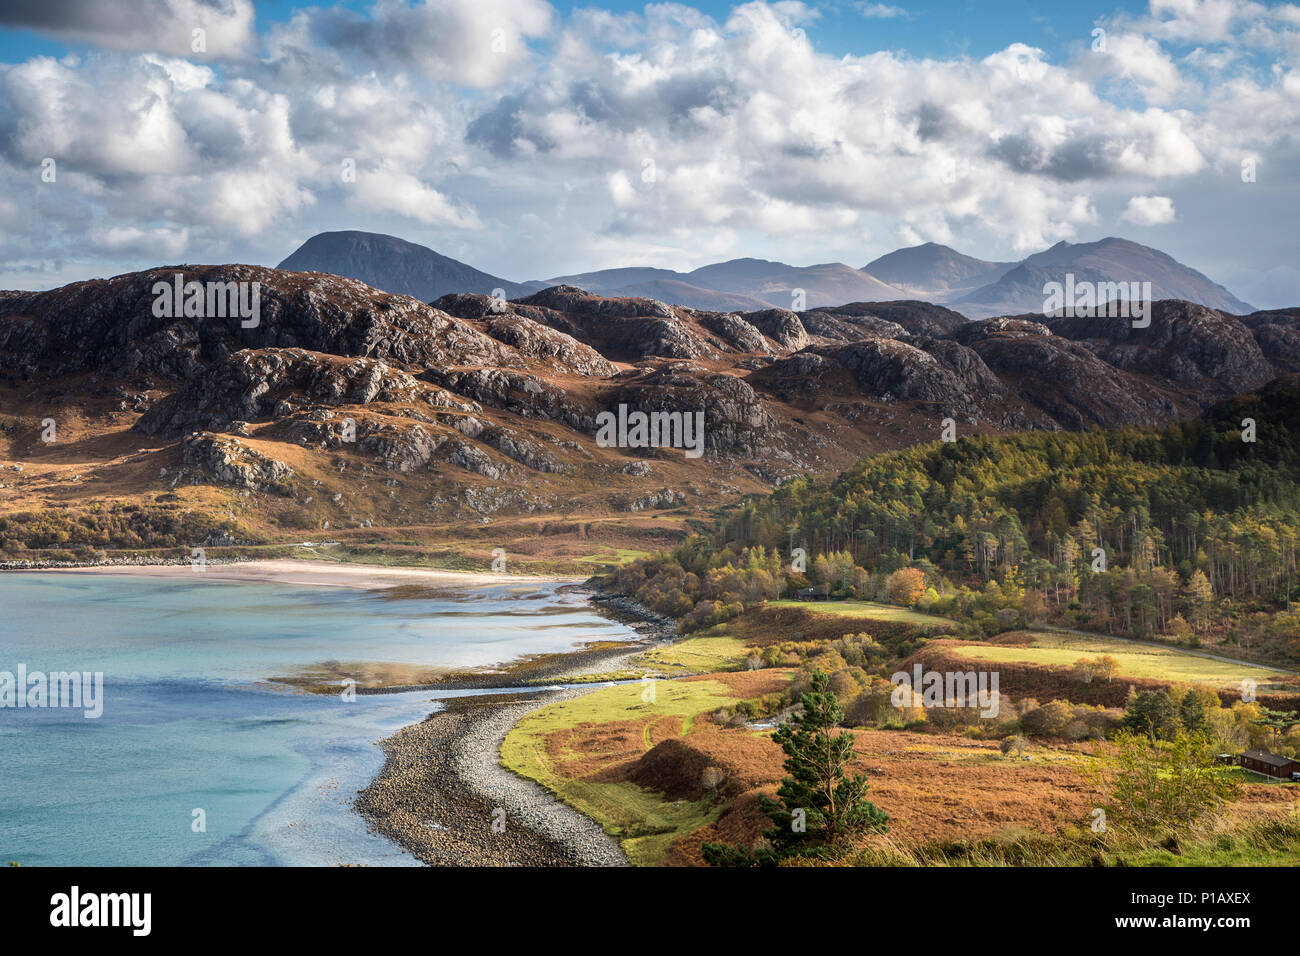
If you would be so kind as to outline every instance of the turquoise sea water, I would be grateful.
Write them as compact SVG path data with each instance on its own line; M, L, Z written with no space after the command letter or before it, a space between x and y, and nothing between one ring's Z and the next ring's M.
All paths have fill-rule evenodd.
M437 699L465 692L358 695L353 702L279 689L265 679L328 661L379 661L467 667L506 662L523 654L564 651L591 640L633 640L632 630L595 615L580 597L548 585L483 587L414 598L354 589L178 578L54 573L0 574L0 671L103 671L104 715L87 720L80 710L0 708L0 861L15 860L25 865L413 864L414 860L384 838L368 833L350 802L383 765L378 741L439 707ZM193 831L194 809L204 810L207 832Z

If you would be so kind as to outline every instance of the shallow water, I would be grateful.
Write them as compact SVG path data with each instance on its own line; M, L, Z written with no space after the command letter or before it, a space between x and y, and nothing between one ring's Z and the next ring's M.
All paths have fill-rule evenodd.
M439 707L437 699L466 693L423 691L344 698L296 693L263 683L268 678L335 660L469 667L501 663L525 654L564 651L591 640L634 640L632 629L597 616L578 595L557 592L557 585L497 586L411 597L345 588L87 574L0 574L0 671L103 671L105 708L99 719L86 719L81 710L0 708L0 859L31 865L411 864L415 861L388 840L369 833L350 803L383 764L378 741ZM195 809L204 811L206 832L195 832Z

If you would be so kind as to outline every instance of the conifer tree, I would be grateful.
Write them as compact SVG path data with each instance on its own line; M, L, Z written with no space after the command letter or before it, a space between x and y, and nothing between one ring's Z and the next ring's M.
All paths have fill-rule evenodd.
M825 856L841 847L846 838L863 832L887 830L888 815L864 797L869 787L865 774L849 775L848 768L853 758L853 733L835 731L845 714L834 693L828 690L828 676L820 670L813 675L811 690L801 696L802 711L772 734L787 756L783 766L788 775L782 782L776 800L760 796L760 807L775 825L764 834L770 846L755 852L720 844L704 844L704 860L714 865L769 865L790 854Z

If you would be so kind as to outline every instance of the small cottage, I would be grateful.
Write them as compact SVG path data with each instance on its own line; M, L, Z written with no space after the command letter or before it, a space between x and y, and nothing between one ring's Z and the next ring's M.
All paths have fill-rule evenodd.
M1290 758L1272 754L1262 750L1248 750L1240 755L1239 765L1244 769L1277 779L1300 781L1300 761Z

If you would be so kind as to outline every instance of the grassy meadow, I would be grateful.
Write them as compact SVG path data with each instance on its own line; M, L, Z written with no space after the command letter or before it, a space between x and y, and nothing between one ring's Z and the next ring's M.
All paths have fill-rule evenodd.
M1219 687L1238 685L1244 678L1262 682L1278 676L1278 672L1264 666L1240 662L1229 662L1195 654L1173 647L1162 647L1103 637L1051 631L1033 631L1031 645L970 644L951 647L951 654L980 661L1035 664L1046 666L1069 667L1082 657L1112 656L1120 664L1115 677L1152 679L1179 683L1201 683Z

